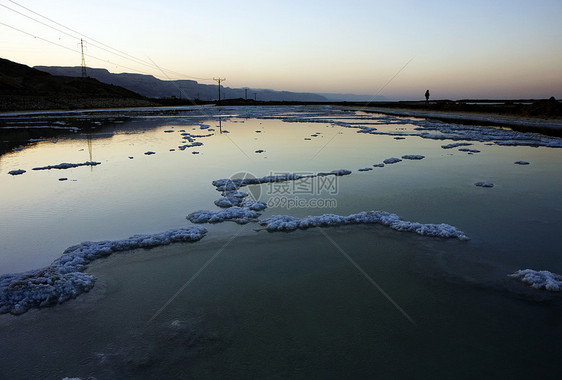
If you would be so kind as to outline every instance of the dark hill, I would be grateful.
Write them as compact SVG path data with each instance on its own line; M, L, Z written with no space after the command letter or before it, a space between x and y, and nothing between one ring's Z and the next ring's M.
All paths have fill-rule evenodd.
M100 107L116 107L142 105L151 105L153 104L135 92L116 86L102 83L92 78L78 78L52 75L5 59L0 58L0 110L56 109L66 109Z

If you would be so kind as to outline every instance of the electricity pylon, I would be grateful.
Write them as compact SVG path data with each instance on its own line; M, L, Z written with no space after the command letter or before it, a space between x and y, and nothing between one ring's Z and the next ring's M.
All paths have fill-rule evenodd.
M225 78L214 78L212 79L218 82L218 102L220 105L221 98L220 93L221 81L225 81L227 79Z
M87 76L86 70L86 66L84 52L84 42L82 38L80 42L81 48L81 60L82 74L82 78L86 78Z

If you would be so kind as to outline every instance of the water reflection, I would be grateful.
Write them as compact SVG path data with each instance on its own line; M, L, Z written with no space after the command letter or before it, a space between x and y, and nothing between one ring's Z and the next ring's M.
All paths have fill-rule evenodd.
M138 250L95 262L87 271L99 279L91 292L58 307L29 312L19 317L0 315L1 349L0 377L12 378L82 376L110 377L245 377L249 372L259 377L415 377L421 375L447 378L460 373L472 378L482 373L511 377L558 374L561 336L559 296L540 294L506 278L509 273L527 266L562 273L557 236L562 227L562 210L558 205L562 190L561 149L489 145L489 141L471 141L478 154L440 147L449 141L422 138L413 120L387 118L336 109L295 107L280 109L221 108L214 114L204 109L126 111L110 116L101 112L86 116L76 113L67 126L82 118L99 123L102 113L110 122L85 131L56 136L58 142L41 141L0 157L0 242L1 272L17 272L48 265L69 246L85 241L118 240L136 234L156 233L187 225L186 214L201 209L216 209L214 202L221 196L210 182L221 178L348 169L354 172L337 180L336 209L269 207L263 217L281 213L301 217L331 212L346 215L366 210L384 210L421 223L448 223L462 229L472 240L465 242L436 240L374 226L345 227L329 230L330 237L396 300L421 327L415 329L367 283L331 243L315 230L272 235L231 224L210 225L207 238L191 246L180 244L148 251ZM147 328L151 316L229 240L233 243ZM81 167L66 170L30 171L16 178L6 174L9 170L97 159L101 164L89 170ZM373 168L390 157L419 154L426 158ZM266 201L275 195L268 185L254 186L251 196ZM183 150L188 135L204 145ZM475 181L490 180L495 186L489 189L475 188ZM22 141L31 136L27 130L14 136ZM518 159L532 163L526 166L513 165ZM366 134L367 128L376 128L380 135ZM297 194L306 200L319 194ZM70 180L58 182L62 174Z

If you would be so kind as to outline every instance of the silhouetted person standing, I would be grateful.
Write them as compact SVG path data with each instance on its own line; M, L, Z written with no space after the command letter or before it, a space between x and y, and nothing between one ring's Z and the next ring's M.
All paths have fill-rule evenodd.
M425 93L426 103L428 103L430 95L429 89L428 91L427 89Z

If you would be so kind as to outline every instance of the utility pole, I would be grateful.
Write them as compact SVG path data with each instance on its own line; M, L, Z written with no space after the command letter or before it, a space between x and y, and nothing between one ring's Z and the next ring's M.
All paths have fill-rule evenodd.
M214 78L212 79L218 82L218 102L220 105L221 98L220 93L221 81L225 81L227 79L225 78Z
M84 42L82 38L80 42L81 48L81 60L82 74L82 78L86 78L87 76L86 70L86 66L84 52Z

